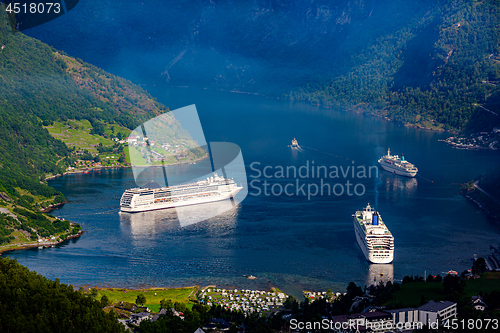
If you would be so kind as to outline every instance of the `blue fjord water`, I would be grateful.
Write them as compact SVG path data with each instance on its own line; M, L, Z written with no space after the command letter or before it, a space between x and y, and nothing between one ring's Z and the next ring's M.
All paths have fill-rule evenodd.
M134 287L147 286L184 286L197 284L257 288L277 286L296 295L300 289L343 290L348 281L363 285L369 283L383 272L397 280L405 275L430 273L441 274L451 269L459 271L468 268L473 254L483 255L488 253L490 244L498 245L500 226L487 218L484 213L458 194L459 184L470 180L499 163L497 152L457 150L437 140L446 138L448 134L402 127L382 119L294 102L270 99L258 96L193 89L152 87L145 87L162 102L172 109L196 103L207 141L234 142L240 146L247 167L248 181L257 180L249 190L249 195L238 208L206 221L184 227L161 211L151 215L137 215L133 218L119 214L119 199L124 190L135 186L132 171L128 168L66 176L50 181L50 185L64 193L69 202L52 214L80 223L86 232L80 239L69 241L54 248L21 250L3 254L50 278L59 278L62 282L77 285ZM266 196L262 184L265 179L271 184L296 184L297 178L257 177L266 165L273 174L279 167L304 166L372 167L389 146L394 154L403 154L420 169L419 175L413 179L401 177L382 171L370 178L351 177L335 179L329 178L323 181L344 186L347 180L358 185L358 193L364 188L364 195L319 195L308 198L300 193L292 195ZM355 240L351 215L369 202L377 208L395 237L395 258L393 264L385 267L367 264ZM287 147L295 136L304 151L295 151ZM300 184L320 184L320 178L299 178ZM244 275L256 275L258 280L247 280ZM178 170L186 170L193 166L181 166Z

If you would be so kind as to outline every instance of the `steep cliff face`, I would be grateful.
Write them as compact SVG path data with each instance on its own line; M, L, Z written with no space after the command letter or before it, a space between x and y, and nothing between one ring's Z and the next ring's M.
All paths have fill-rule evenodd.
M166 1L152 0L138 4L130 0L103 2L90 0L81 4L69 15L28 32L33 36L106 69L140 83L151 81L151 77L177 85L202 85L234 90L253 91L271 94L282 94L311 81L319 81L345 71L351 64L357 53L362 52L378 39L409 21L421 16L430 1L350 0L281 0L221 1L183 0Z
M177 86L198 86L290 97L325 105L379 114L405 124L442 129L462 130L472 120L476 123L487 123L480 116L478 122L471 117L478 113L474 105L479 104L487 108L498 101L496 83L500 77L497 58L500 51L498 21L500 10L497 1L449 0L244 0L175 0L169 1L151 0L138 3L132 0L106 1L88 0L63 17L29 32L33 36L107 70L139 83L167 82Z
M270 94L282 94L310 82L320 82L330 77L343 73L355 63L358 54L366 52L377 40L393 33L410 22L421 18L430 4L424 1L417 4L407 1L354 0L342 1L303 0L287 1L264 1L254 0L243 4L229 1L221 1L204 4L201 8L199 16L191 21L191 26L176 45L178 53L171 56L172 60L165 66L164 77L173 84L177 82L187 84L198 82L232 90L255 91Z

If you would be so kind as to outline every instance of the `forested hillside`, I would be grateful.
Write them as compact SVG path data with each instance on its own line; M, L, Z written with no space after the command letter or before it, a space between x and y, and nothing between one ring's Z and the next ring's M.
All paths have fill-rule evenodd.
M96 132L113 123L132 129L144 121L168 111L166 107L155 100L141 88L124 79L115 76L80 60L72 58L39 41L19 33L13 33L3 10L0 15L0 94L0 112L2 119L0 126L0 163L2 167L0 174L0 181L8 186L14 184L17 178L27 183L41 175L49 173L54 174L60 173L67 167L66 160L56 163L69 154L67 147L60 141L52 138L42 125L48 125L57 120L77 119L88 119ZM175 130L180 125L173 120L170 126Z
M469 126L470 130L490 130L496 125L500 124L500 91L497 85L500 81L500 27L500 2L493 0L478 1L460 0L456 1L439 1L418 20L409 21L398 30L381 38L372 46L352 56L353 69L333 79L306 85L303 89L290 93L292 98L330 106L332 105L385 116L401 123L433 128L442 128L448 130L462 130ZM486 110L477 105L482 105Z
M38 274L19 264L14 260L0 258L0 332L121 332L125 332L125 328L118 322L114 313L105 313L102 309L101 302L96 300L89 296L84 296L80 291L74 291L72 287L61 283L57 279L52 281Z
M94 135L105 135L119 127L123 130L136 128L142 122L169 111L167 107L159 103L138 86L84 62L70 57L37 40L12 30L5 14L4 5L0 3L0 185L0 201L1 213L9 212L10 215L0 215L0 244L12 242L23 243L58 234L72 228L57 228L57 219L44 217L38 210L66 201L63 194L46 185L45 175L63 174L69 166L75 166L74 146L71 150L61 141L51 136L45 127L57 121L65 122L69 119L88 121ZM180 126L174 118L168 124L175 134Z
M238 91L254 92L277 97L285 97L385 116L401 123L437 129L481 131L490 129L499 122L497 113L500 98L497 87L499 79L499 2L495 0L310 0L228 1L174 0L170 1L150 0L138 6L131 0L123 0L121 6L96 0L87 0L72 11L72 15L28 31L33 36L111 71L143 83L154 84L161 81L177 86L199 86Z

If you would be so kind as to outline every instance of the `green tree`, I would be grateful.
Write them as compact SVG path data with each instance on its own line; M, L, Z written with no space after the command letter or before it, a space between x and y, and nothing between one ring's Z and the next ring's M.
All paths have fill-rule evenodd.
M447 275L443 280L443 287L445 294L454 299L457 300L458 296L462 293L465 287L465 283L463 279L462 281L459 276L451 275Z
M81 157L82 160L92 160L93 158L91 154L86 150L84 150L84 152L82 156Z
M283 304L286 309L292 309L294 303L298 302L297 301L292 295L289 295L287 299L285 300L284 304Z
M139 305L143 305L145 304L147 300L146 301L146 296L144 294L140 293L140 295L139 293L136 299L136 304Z
M117 321L117 317L113 312L107 313L102 310L101 303L84 296L80 291L74 291L72 286L60 283L58 279L50 280L38 274L19 264L14 260L0 258L0 301L0 332L50 332L57 333L70 332L74 333L101 332L125 332L125 328Z
M326 293L327 298L330 300L332 299L333 295L333 291L330 289L328 289Z
M169 309L173 308L173 304L172 300L169 299L169 300L162 299L160 302L160 308L163 309Z
M487 271L487 267L486 262L484 258L481 257L474 261L474 262L472 266L472 272L473 274L477 274L482 273Z
M103 308L109 305L110 303L109 298L105 295L104 294L101 298L101 307L103 307Z
M351 299L356 298L354 297L359 296L363 295L363 293L362 288L358 286L353 282L349 282L347 289L347 296Z

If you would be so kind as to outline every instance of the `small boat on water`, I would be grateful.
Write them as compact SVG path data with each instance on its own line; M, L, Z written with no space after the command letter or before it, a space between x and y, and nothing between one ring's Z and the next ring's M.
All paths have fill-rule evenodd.
M299 147L298 142L295 138L292 140L292 144L291 147L293 148L297 148Z

